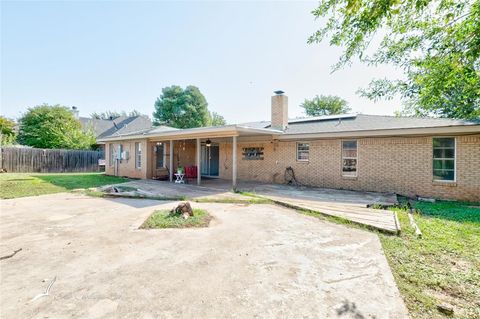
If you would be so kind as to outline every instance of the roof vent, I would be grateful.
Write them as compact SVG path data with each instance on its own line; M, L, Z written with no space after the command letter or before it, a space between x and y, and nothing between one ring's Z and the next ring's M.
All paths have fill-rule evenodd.
M284 91L280 90L278 90L273 92L277 95L283 95L284 93Z

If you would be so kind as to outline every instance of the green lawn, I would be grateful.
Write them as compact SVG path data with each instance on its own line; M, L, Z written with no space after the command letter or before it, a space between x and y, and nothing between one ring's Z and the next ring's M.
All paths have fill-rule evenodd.
M418 239L409 225L408 214L400 209L398 213L402 229L401 236L390 236L383 234L379 234L382 244L398 286L403 296L412 318L447 318L447 316L437 310L437 305L443 303L451 304L455 309L454 318L480 319L480 204L448 202L427 203L419 202L414 207L422 213L413 215L423 234L423 238Z
M39 195L63 192L73 190L71 189L97 187L109 184L127 182L128 179L119 177L107 176L102 173L51 173L45 174L23 173L2 173L0 176L0 198L4 199Z
M200 209L193 209L194 216L189 217L188 219L184 219L181 215L171 214L169 210L160 210L156 211L145 221L141 227L146 229L153 228L176 228L199 227L207 227L212 217L208 213L207 211Z

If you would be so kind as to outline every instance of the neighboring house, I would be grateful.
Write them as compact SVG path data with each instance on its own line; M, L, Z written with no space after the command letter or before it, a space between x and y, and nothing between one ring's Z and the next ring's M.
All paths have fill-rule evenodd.
M271 121L178 130L166 127L155 128L138 133L132 132L106 136L99 140L107 145L107 174L147 179L168 175L172 181L172 174L180 166L197 166L199 174L197 182L201 183L201 176L231 180L235 188L237 179L273 183L283 183L290 178L291 169L286 173L288 166L293 169L296 179L301 184L321 187L367 191L393 192L404 195L475 201L480 200L480 122L448 119L399 117L368 115L338 115L288 120L288 98L279 90L272 98Z
M148 116L120 116L118 117L113 117L109 119L97 119L89 117L78 117L84 130L93 129L94 133L96 136L99 149L105 151L104 143L100 141L106 137L112 137L117 135L130 134L136 134L148 130L152 128L152 122ZM76 113L76 108L72 110Z

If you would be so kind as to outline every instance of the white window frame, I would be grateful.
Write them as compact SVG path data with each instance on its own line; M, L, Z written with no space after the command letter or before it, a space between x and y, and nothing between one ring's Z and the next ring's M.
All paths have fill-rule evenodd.
M436 136L432 138L432 159L431 161L432 165L431 172L432 176L432 180L436 183L456 183L457 181L456 176L457 178L457 138L454 136ZM434 160L450 160L452 159L444 158L434 158L434 148L433 143L434 139L438 139L441 138L449 138L454 139L454 170L453 168L454 175L454 179L452 180L446 180L436 179L434 178L433 169L434 171L433 164Z
M142 151L141 142L135 142L134 146L135 148L135 168L137 169L141 169L142 167Z
M309 162L310 154L310 143L308 142L296 142L296 160L299 162ZM307 155L308 153L308 158L306 159L300 159L299 156L299 145L302 144L306 144L308 146L308 150ZM305 152L305 150L302 151Z
M344 139L346 140L341 140L341 168L340 166L341 172L341 176L347 178L354 178L358 177L359 165L359 144L358 139ZM343 152L344 149L343 144L345 142L351 142L353 141L357 142L356 143L356 157L344 157ZM344 159L356 159L356 167L355 174L353 175L343 171L344 165L343 163Z

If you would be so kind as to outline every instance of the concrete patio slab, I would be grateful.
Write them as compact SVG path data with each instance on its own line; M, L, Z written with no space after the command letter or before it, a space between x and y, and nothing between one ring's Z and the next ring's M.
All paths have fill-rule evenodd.
M203 199L236 200L246 202L252 198L231 191L231 187L229 188L226 184L221 184L221 187L212 187L210 183L209 186L198 186L194 184L177 184L165 181L149 180L135 180L125 183L119 184L119 186L124 186L133 187L149 193L151 195L165 198L172 197L184 196L190 199Z
M397 288L377 236L370 232L346 227L296 213L289 209L273 205L219 204L193 203L193 206L208 210L214 217L211 227L197 229L138 230L138 226L154 209L171 208L175 203L150 200L92 198L77 194L66 193L0 201L1 208L0 241L3 252L23 248L15 257L1 260L0 318L254 318L408 318L408 314ZM51 286L50 295L33 300L36 295L43 292L55 276L57 281Z
M258 195L289 206L302 209L307 209L331 216L339 217L389 233L398 233L401 229L394 212L387 210L367 208L367 205L377 204L386 205L393 205L397 203L396 195L391 193L365 192L308 187L297 187L279 184L265 184L250 182L239 182L238 190L252 192ZM251 197L232 192L230 181L215 179L207 179L202 181L202 187L195 184L176 184L164 181L144 180L137 180L123 184L141 189L157 196L169 197L182 195L192 199L197 199L249 201Z

